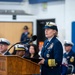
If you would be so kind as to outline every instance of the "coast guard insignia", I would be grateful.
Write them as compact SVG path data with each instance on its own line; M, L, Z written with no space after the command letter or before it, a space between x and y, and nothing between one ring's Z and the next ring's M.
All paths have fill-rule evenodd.
M70 62L74 62L74 58L73 55L70 59Z

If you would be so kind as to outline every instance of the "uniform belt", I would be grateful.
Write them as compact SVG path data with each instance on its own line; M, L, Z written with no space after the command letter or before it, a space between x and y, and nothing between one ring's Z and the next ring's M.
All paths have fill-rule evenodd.
M60 65L56 65L58 66L50 67L45 65L41 65L43 66L50 69L54 69L60 67L62 66Z

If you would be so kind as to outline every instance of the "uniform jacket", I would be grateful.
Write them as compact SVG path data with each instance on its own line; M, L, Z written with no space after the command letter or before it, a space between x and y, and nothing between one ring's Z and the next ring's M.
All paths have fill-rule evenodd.
M41 75L61 75L61 66L63 54L63 48L61 42L55 37L53 37L50 42L47 43L48 40L45 41L44 44L41 54L41 55L45 60L44 65L41 66ZM50 59L55 59L55 62L58 64L54 67L52 67L48 66L48 60Z
M27 40L28 38L29 40L28 34L22 33L20 40L22 43L25 44L29 41L25 42L22 42L23 41Z

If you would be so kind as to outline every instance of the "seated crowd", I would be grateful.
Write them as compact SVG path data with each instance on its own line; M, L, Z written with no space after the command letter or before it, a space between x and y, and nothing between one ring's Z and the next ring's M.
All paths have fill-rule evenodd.
M12 54L10 54L10 52L8 51L8 47L10 45L10 42L6 39L5 38L0 38L0 55L17 55L23 58L35 58L35 59L39 59L41 55L39 54L39 49L40 47L37 47L37 45L36 44L31 44L28 46L28 49L23 44L18 44L14 46L14 52ZM63 60L62 60L62 64L61 63L62 71L61 72L62 74L61 75L67 75L68 72L70 72L70 73L75 73L75 53L73 52L72 47L74 45L72 42L65 41L64 45L65 53L63 54ZM70 70L70 69L72 69ZM41 46L42 47L42 46ZM41 49L42 49L42 48ZM69 66L70 66L70 67ZM69 71L68 71L69 70Z

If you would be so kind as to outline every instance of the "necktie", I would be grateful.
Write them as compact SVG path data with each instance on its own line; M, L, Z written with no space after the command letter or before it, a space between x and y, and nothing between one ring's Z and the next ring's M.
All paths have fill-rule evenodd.
M47 41L45 47L46 49L47 45L48 47L49 41Z

